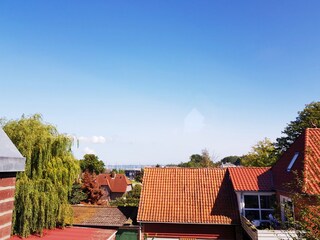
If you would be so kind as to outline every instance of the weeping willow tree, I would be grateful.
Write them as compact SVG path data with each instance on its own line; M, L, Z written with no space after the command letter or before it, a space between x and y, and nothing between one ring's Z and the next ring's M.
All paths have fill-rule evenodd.
M19 173L17 176L15 200L15 207L13 215L13 232L21 236L25 237L33 233L37 233L42 234L43 229L51 229L60 226L64 226L72 221L72 210L68 202L68 197L72 189L72 185L76 178L80 170L78 161L73 156L71 150L72 141L65 135L59 134L56 128L49 124L44 123L40 115L37 114L30 117L24 117L15 121L9 121L4 125L3 129L26 159L25 172Z

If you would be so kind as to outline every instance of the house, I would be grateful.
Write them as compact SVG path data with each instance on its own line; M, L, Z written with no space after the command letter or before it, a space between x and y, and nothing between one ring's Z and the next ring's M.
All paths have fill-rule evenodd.
M294 219L299 220L300 210L308 208L312 211L320 213L320 206L316 199L320 194L320 129L315 128L313 129L306 129L282 155L272 168L259 168L241 167L228 169L234 190L237 196L237 200L243 228L250 235L252 239L263 239L263 236L276 236L287 240L293 236L298 236L296 232L281 230L280 224L274 217L276 208L279 207L281 221L286 222L289 213ZM253 233L252 228L247 226L248 220L256 227L261 228L267 227L271 224L277 224L273 228L280 228L277 230L269 231L256 229ZM294 206L293 199L298 193L304 196ZM305 220L309 220L312 227L312 216L304 216ZM317 233L320 235L319 229Z
M218 169L211 168L207 169L165 168L146 168L138 213L138 220L141 224L143 234L149 239L241 239L240 225L251 239L287 239L298 238L299 231L282 229L280 223L275 217L278 206L283 224L287 221L288 211L297 221L303 217L299 214L301 209L310 209L312 213L320 213L320 206L316 199L320 194L320 129L315 128L305 130L279 159L273 167L233 167ZM294 206L293 199L296 194L302 194L302 198ZM303 218L310 222L310 227L314 227L314 219L308 215ZM319 229L313 229L314 233L320 235ZM271 225L274 230L267 230Z
M96 179L100 189L104 190L104 195L102 196L102 200L108 200L106 201L114 200L117 198L122 197L124 193L125 193L132 190L132 184L130 180L128 180L124 174L118 174L112 173L110 174L99 174Z
M290 147L280 158L272 168L274 186L276 193L277 200L281 205L281 217L282 221L286 221L285 210L289 210L294 218L298 220L302 218L305 220L310 222L312 228L314 216L301 216L300 212L303 209L309 209L309 213L316 213L318 218L320 217L320 207L318 199L320 194L320 128L311 128L305 130ZM300 199L296 200L296 206L293 205L293 198L297 197L297 194L300 195ZM314 233L320 235L320 229L313 229Z
M244 216L251 221L268 222L269 220L269 214L273 214L274 211L275 193L273 186L271 168L267 167L239 167L235 168L233 167L228 169L233 188L237 196L237 201L238 205L239 213Z
M14 205L15 183L16 177L16 173L19 172L24 171L25 163L25 159L17 149L3 130L0 127L0 239L9 239L11 232L12 216Z
M147 239L241 239L239 212L237 206L236 196L232 188L227 169L209 168L145 168L144 175L143 185L138 213L138 221L142 226L142 232Z

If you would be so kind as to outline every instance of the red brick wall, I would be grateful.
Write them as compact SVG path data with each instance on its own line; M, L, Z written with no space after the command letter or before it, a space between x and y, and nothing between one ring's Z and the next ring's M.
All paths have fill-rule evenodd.
M14 206L14 201L15 181L15 175L7 175L9 174L3 175L5 174L0 173L0 239L9 239L10 237L11 230L12 214Z

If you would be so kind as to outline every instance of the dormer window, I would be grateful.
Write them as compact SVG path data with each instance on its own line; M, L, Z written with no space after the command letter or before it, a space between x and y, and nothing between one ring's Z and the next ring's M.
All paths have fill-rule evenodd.
M292 167L299 155L299 152L296 152L293 157L292 160L291 159L289 166L288 164L287 172L290 172Z

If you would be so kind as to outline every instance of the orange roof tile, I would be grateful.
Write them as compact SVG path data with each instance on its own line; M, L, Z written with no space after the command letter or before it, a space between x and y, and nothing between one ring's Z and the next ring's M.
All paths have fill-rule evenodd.
M112 178L111 174L99 174L96 179L100 187L101 185L109 186L111 192L124 193L126 192L127 186L131 184L131 181L128 180L124 174L115 174L114 178L113 176Z
M316 194L320 194L320 129L318 128L308 128L310 129L306 129L305 136L306 134L305 143L306 146L305 150L305 154L304 158L305 162L304 167L304 191L307 193L312 195Z
M231 168L228 168L233 186L234 190L237 191L272 191L273 189L272 176L271 168L269 167L235 167Z
M143 222L183 223L212 224L229 224L238 223L239 215L237 208L236 198L230 181L226 169L210 168L145 168L143 184L138 213L138 221Z

